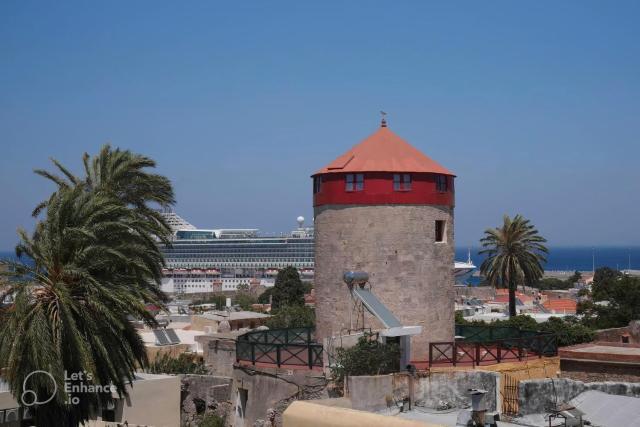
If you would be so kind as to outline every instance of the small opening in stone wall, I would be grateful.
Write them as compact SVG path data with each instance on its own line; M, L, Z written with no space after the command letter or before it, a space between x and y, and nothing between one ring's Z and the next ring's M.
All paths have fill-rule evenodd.
M446 221L442 220L436 220L435 223L435 242L444 242L445 240L445 231Z

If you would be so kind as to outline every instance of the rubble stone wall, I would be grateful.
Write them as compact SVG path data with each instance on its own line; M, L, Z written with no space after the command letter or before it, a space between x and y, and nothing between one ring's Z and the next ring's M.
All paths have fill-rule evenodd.
M452 341L454 336L454 280L453 273L454 253L453 208L446 206L408 205L325 205L315 208L315 264L316 314L317 318L316 335L319 340L329 336L334 336L351 327L350 312L353 308L349 291L342 278L344 272L350 270L363 270L369 273L372 291L405 326L423 326L423 333L411 339L411 360L428 360L428 343L438 341ZM446 220L446 242L435 242L435 220ZM374 317L365 314L365 326L376 328L382 327Z

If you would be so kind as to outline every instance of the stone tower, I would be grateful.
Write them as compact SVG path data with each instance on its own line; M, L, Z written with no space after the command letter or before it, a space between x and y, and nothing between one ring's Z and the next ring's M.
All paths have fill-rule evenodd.
M454 340L454 300L453 296L454 236L453 230L454 208L454 174L425 155L391 131L383 120L380 128L374 133L313 175L313 193L315 225L315 276L317 339L339 334L350 328L351 297L342 279L343 272L350 270L363 270L369 273L372 291L406 326L423 326L422 334L412 338L411 360L428 360L428 342ZM368 316L366 326L379 327L375 319Z

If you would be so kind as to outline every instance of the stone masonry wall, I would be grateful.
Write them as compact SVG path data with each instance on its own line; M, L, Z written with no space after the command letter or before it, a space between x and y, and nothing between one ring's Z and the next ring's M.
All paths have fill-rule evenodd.
M454 336L453 273L454 253L453 208L442 206L400 205L344 206L327 205L315 208L315 275L317 330L318 339L337 334L350 327L349 313L352 307L349 291L342 279L343 272L350 270L363 270L369 273L372 291L394 314L405 326L416 325L423 327L423 333L411 339L411 360L428 360L428 343L436 341L452 341ZM435 220L446 220L446 242L435 243ZM376 328L381 326L372 317L367 315L366 326Z
M561 359L560 363L561 375L564 378L570 378L574 380L589 382L606 381L640 382L640 365L629 363L611 363L599 361L575 360Z

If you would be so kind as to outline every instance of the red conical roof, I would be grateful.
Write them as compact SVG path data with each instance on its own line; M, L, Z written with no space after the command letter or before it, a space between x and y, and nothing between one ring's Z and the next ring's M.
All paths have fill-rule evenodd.
M453 176L453 173L428 157L383 125L378 130L325 167L313 174L370 172L433 173L449 175Z

